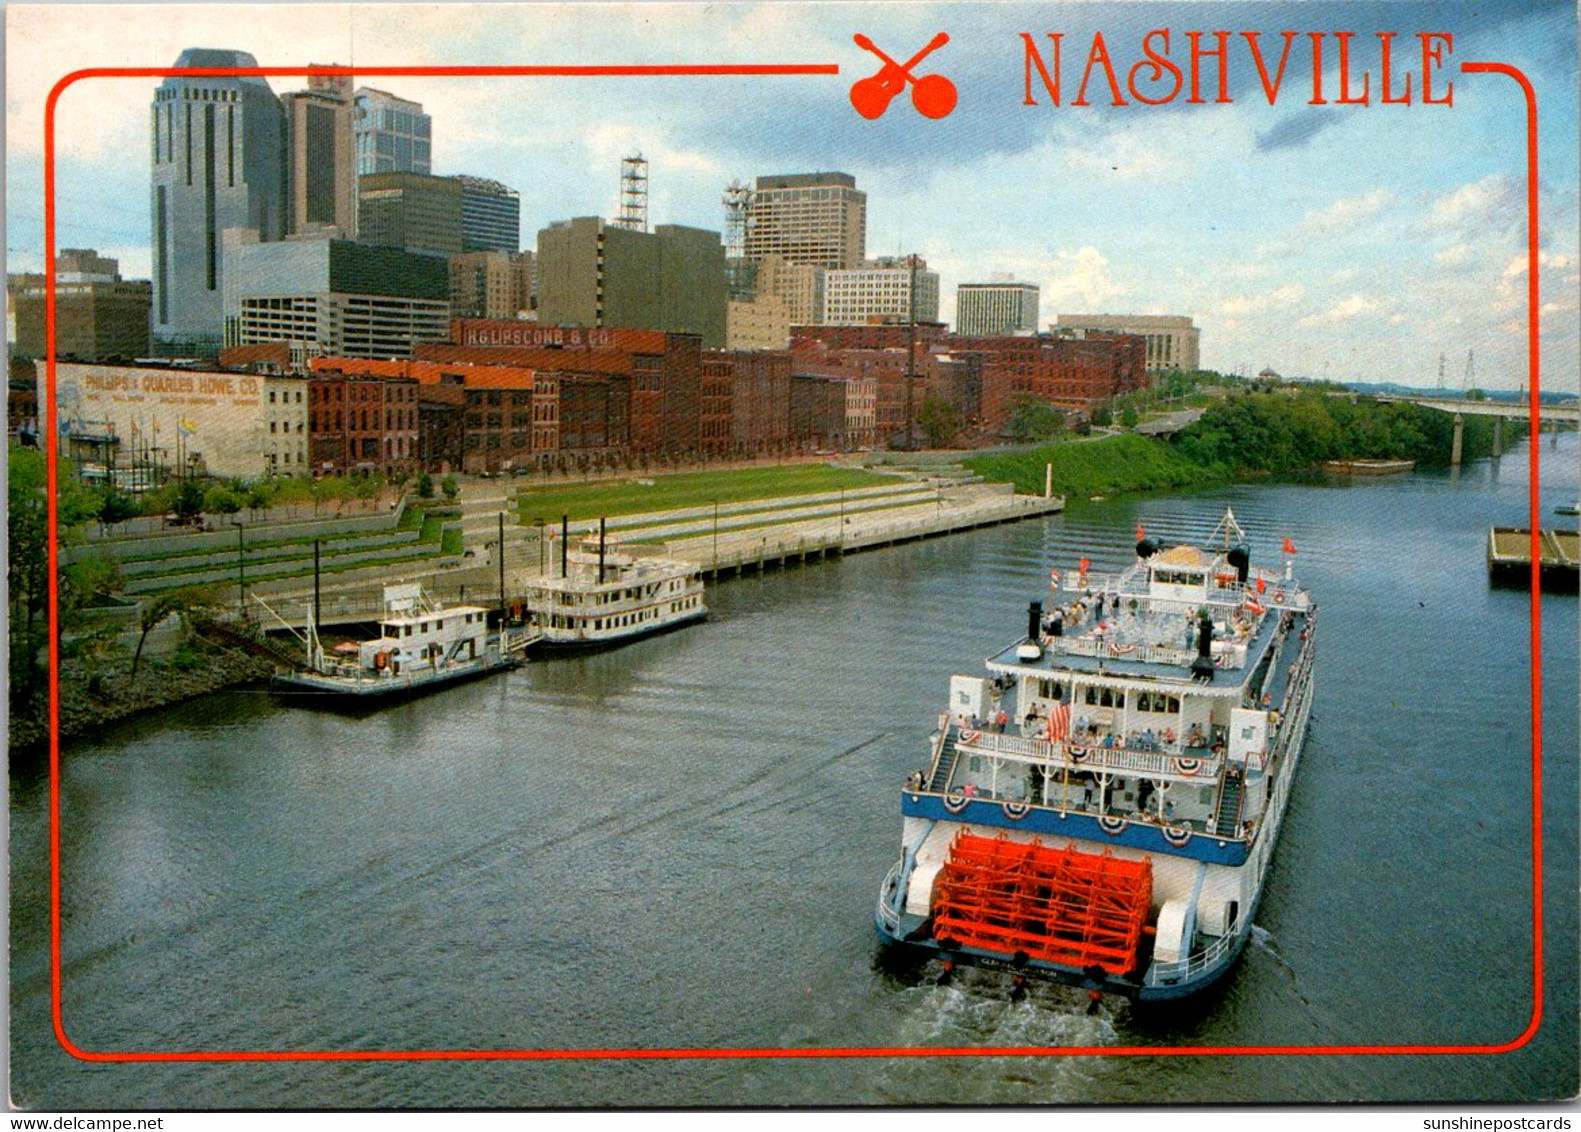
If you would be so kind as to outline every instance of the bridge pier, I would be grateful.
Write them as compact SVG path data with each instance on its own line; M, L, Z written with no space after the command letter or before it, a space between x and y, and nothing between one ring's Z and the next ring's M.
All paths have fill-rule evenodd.
M1503 426L1503 416L1495 416L1494 421L1494 433L1492 443L1492 456L1496 458L1502 454L1503 440L1502 436Z
M1456 468L1460 467L1462 463L1462 455L1464 428L1462 416L1457 412L1453 419L1454 426L1450 466Z

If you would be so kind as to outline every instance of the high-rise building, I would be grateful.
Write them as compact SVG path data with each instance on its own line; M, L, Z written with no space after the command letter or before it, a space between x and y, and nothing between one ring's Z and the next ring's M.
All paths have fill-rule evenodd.
M857 269L827 271L824 280L823 324L833 326L879 323L937 322L939 305L939 276L919 257L880 257Z
M522 318L533 309L534 256L529 252L473 251L451 256L449 262L452 317L458 319L512 320Z
M492 251L514 253L520 251L520 200L518 192L497 181L469 175L456 175L453 179L461 185L462 233L463 251Z
M107 361L148 356L150 344L149 321L152 285L147 281L122 281L117 260L99 256L93 249L62 249L56 257L56 306L55 341L57 358L85 361ZM45 333L46 277L41 274L16 274L6 277L10 312L14 319L14 349L27 358L44 358L48 344Z
M846 173L831 172L759 176L747 207L745 255L753 261L777 254L792 263L817 265L828 268L853 268L861 266L865 253L866 195L855 188L855 179Z
M267 244L234 240L226 246L227 280L225 302L227 346L279 341L291 344L293 364L300 366L316 355L341 355L365 358L409 357L417 343L443 340L449 333L449 267L444 259L340 240L294 240Z
M286 227L283 112L279 101L262 78L169 77L158 87L152 107L151 166L152 337L155 350L167 354L213 354L223 339L223 232L229 228L253 228L264 241L281 239ZM256 68L254 56L240 51L194 48L183 51L174 65L178 68Z
M354 239L357 233L357 186L349 79L333 76L311 76L309 90L289 93L282 97L286 123L286 160L288 196L286 227L288 233L330 235Z
M984 283L960 283L957 288L956 333L969 336L997 336L1020 333L1034 333L1037 329L1039 290L1038 285L1011 281L1008 277Z
M430 173L431 169L431 117L424 113L420 104L374 88L360 88L354 94L354 128L358 175L394 172Z
M1142 337L1146 345L1146 369L1149 374L1177 370L1192 371L1200 368L1200 330L1194 326L1190 316L1151 315L1059 314L1049 328L1056 333L1069 336L1125 334Z
M537 245L539 322L548 325L648 329L700 335L704 348L719 348L725 343L726 291L724 250L719 233L677 225L657 225L650 234L617 227L596 216L557 222L539 232Z
M415 173L401 172L364 175L358 178L359 220L359 237L363 243L443 256L458 254L463 250L462 225L462 185L455 179Z

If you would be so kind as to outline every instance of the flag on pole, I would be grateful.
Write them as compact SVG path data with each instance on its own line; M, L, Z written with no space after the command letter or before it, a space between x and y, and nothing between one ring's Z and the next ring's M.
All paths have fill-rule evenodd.
M1051 590L1059 590L1060 573L1055 569L1051 569L1050 574Z
M1257 580L1256 587L1258 594L1262 594L1266 591L1267 585L1266 581L1263 577L1259 576Z
M1069 735L1070 719L1070 705L1061 701L1050 708L1048 716L1048 739L1052 742L1058 742L1066 740Z
M187 436L195 435L199 428L196 423L183 416L178 416L177 421L177 426L180 433Z
M1146 536L1145 527L1139 522L1135 532L1137 541L1143 540Z
M1078 580L1077 584L1080 588L1085 585L1090 564L1090 560L1086 558L1082 558L1079 563Z
M1297 553L1297 549L1290 538L1286 537L1283 543L1283 553L1293 555Z

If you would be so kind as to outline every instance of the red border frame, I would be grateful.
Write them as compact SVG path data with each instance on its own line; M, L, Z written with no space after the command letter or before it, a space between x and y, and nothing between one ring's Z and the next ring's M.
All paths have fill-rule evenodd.
M1463 1044L1116 1047L1077 1046L1041 1047L612 1048L563 1050L227 1051L88 1051L76 1045L66 1033L62 1000L61 944L58 543L55 323L56 317L55 112L60 95L75 82L92 78L372 76L376 77L603 77L839 74L839 65L721 65L234 68L91 68L68 73L52 87L45 108L44 149L46 316L46 404L41 407L46 429L50 657L49 702L50 750L51 978L52 1021L57 1040L70 1056L92 1062L462 1061L630 1059L634 1060L1058 1056L1211 1056L1498 1054L1520 1050L1536 1036L1542 1021L1543 944L1540 547L1539 538L1540 402L1537 119L1536 94L1523 72L1504 63L1461 63L1461 72L1502 74L1519 83L1526 101L1528 244L1528 343L1530 378L1530 523L1532 531L1531 623L1533 965L1533 1010L1525 1030L1509 1042L1486 1045Z

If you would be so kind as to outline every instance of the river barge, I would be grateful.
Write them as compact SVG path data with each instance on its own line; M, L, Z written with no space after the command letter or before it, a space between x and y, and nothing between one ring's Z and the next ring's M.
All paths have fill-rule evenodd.
M607 647L702 620L707 614L701 568L687 561L632 553L608 537L602 520L598 537L585 539L573 550L568 527L562 522L558 571L527 581L524 601L535 633L541 637L543 647L563 650Z
M1074 589L1029 606L1027 635L986 658L987 675L954 675L926 767L913 773L901 793L901 853L881 885L875 924L883 945L923 950L952 970L956 963L1003 969L1019 983L1034 976L1145 1001L1179 999L1209 986L1231 967L1249 937L1303 745L1312 698L1316 605L1294 577L1295 548L1286 539L1281 569L1252 568L1244 534L1229 511L1211 538L1222 543L1217 551L1182 545L1166 548L1139 533L1136 563L1117 575L1087 579L1084 563Z
M1538 570L1540 588L1559 592L1576 592L1581 578L1581 536L1576 530L1541 529L1537 532ZM1487 555L1490 580L1496 586L1529 589L1532 581L1533 541L1531 528L1490 528Z
M379 621L377 638L324 649L311 614L303 638L307 662L299 669L275 673L273 687L283 693L323 696L347 701L368 702L416 694L520 665L527 647L536 639L533 634L503 626L496 633L488 630L488 611L481 606L462 605L446 607L433 600L418 583L384 587L383 596L384 614Z

